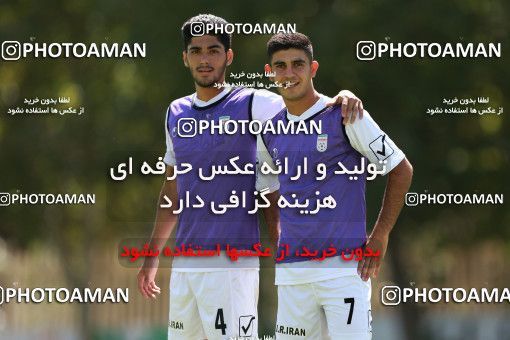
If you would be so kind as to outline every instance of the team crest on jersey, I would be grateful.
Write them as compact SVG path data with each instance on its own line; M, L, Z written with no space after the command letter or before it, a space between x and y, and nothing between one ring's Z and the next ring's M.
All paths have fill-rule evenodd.
M327 150L327 146L328 136L327 134L322 134L317 137L317 149L319 152L323 152Z
M220 116L219 119L220 125L221 123L224 127L224 125L226 122L226 121L230 120L230 116Z

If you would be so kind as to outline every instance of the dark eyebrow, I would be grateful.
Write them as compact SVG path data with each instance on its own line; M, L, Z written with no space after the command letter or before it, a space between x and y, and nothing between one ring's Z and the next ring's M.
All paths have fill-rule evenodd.
M217 44L209 46L206 48L211 49L218 48L222 48L222 46Z
M273 65L277 66L278 65L283 65L287 64L285 62L280 60L277 60L273 62Z
M189 51L194 50L201 50L201 47L195 46L190 46L188 49Z
M307 62L305 60L301 58L296 58L298 59L294 59L292 62L294 63L299 62Z

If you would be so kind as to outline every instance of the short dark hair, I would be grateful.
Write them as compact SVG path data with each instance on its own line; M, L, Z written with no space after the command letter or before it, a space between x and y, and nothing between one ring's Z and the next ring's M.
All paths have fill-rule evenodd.
M281 50L286 50L292 48L303 50L306 54L311 62L313 59L313 49L312 44L308 36L301 33L278 33L270 38L267 44L267 55L270 62L273 54Z
M183 25L181 29L182 36L184 45L184 50L186 51L188 46L195 35L192 35L191 28L192 24L195 25L195 23L200 23L205 26L209 24L215 25L216 27L220 26L224 26L229 23L224 19L220 17L210 14L200 14L187 20ZM227 33L226 34L224 31L219 34L208 34L208 32L203 32L207 35L211 35L217 37L219 41L223 44L225 51L231 48L232 35Z

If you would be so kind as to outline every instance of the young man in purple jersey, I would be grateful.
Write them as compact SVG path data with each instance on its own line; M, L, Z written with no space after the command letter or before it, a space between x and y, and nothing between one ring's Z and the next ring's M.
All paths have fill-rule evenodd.
M279 191L281 202L292 202L280 209L280 236L279 243L281 254L277 260L275 280L278 287L278 307L276 331L276 339L343 339L362 340L371 338L371 277L377 276L387 247L390 232L396 222L412 179L412 167L404 154L378 126L365 110L363 119L343 126L339 107L327 107L329 99L314 89L313 80L320 66L313 58L313 47L308 37L299 33L273 35L267 45L269 63L265 67L267 72L275 72L274 81L292 84L285 88L277 88L287 106L270 119L274 125L281 122L321 123L321 133L280 134L268 133L262 136L271 167L287 164L288 171L279 172ZM368 171L358 171L366 163L371 165L369 173L389 174L380 213L369 237L366 232L365 183ZM341 256L364 247L367 255L358 262L349 260L353 256ZM307 158L308 172L302 171L297 180L296 167L302 165ZM320 203L320 199L330 197L328 204ZM303 208L303 202L313 202L309 208ZM378 252L379 257L368 256Z
M189 68L195 84L196 93L173 101L167 110L165 124L167 150L164 159L167 166L166 177L173 177L175 169L183 163L192 164L193 171L178 175L175 180L165 180L158 201L163 204L165 196L175 203L188 194L192 197L199 196L206 202L227 202L233 191L246 192L248 201L254 201L253 191L268 188L272 191L277 190L278 182L269 176L239 175L221 175L208 182L199 177L198 167L208 173L212 167L229 165L229 160L237 156L239 166L257 163L257 138L249 134L222 135L214 134L209 131L191 136L182 135L180 122L187 120L218 122L222 119L233 120L255 120L266 121L283 108L283 101L280 96L268 91L239 88L220 88L213 85L225 82L226 67L232 63L231 36L227 34L205 34L201 36L192 35L192 25L226 25L225 19L210 15L199 15L188 20L182 27L184 44L183 59L185 66ZM150 244L153 248L162 249L176 224L176 246L189 244L210 250L221 244L221 256L196 259L177 256L173 261L170 285L169 339L227 339L241 337L245 339L257 338L258 258L241 258L234 263L225 256L225 245L242 249L252 249L253 245L259 242L258 215L246 213L253 207L231 209L222 214L214 214L206 207L199 209L185 208L177 215L159 205ZM158 262L157 258L145 262L138 275L139 290L144 297L154 297L161 291L155 283ZM342 104L348 112L362 110L361 102L347 91L336 96L329 105ZM275 207L263 210L267 220L274 220ZM356 113L342 117L348 120L355 119Z

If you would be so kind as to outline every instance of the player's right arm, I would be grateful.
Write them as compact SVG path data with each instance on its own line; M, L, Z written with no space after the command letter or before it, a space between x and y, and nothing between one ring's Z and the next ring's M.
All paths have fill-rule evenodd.
M267 198L270 203L270 208L264 208L263 211L264 218L268 227L268 231L273 251L273 254L276 254L278 249L279 239L281 231L280 224L278 201L280 195L278 190L277 190L266 195Z
M178 197L176 180L168 180L169 177L173 178L176 161L173 145L167 126L168 116L169 109L168 108L165 120L166 154L165 152L164 161L167 165L166 170L166 176L159 195L155 222L150 242L151 249L156 249L161 250L166 243L172 232L177 222L178 216L173 214L169 209L161 207L162 203L166 203L165 196L172 202L178 202ZM138 287L141 294L146 298L150 297L154 298L160 293L160 289L155 283L155 278L159 263L158 257L146 257L144 262L138 274Z
M346 125L345 131L353 148L359 152L375 165L381 174L389 174L381 208L378 218L366 243L366 247L381 254L377 257L364 257L358 264L358 273L365 282L370 278L378 276L382 261L386 252L390 233L396 223L397 219L404 204L404 199L412 180L413 170L412 166L403 153L384 131L378 126L369 113L365 111L365 119L356 121L352 124Z
M177 222L178 216L173 214L166 208L162 208L161 205L166 202L165 196L172 202L177 202L178 198L176 180L165 180L159 195L155 223L149 244L151 249L162 249L170 236ZM160 293L160 289L155 283L155 278L159 263L158 257L146 257L144 262L138 274L138 287L141 294L147 298L151 297L154 298ZM173 177L174 171L174 166L167 166L166 171L166 177Z

